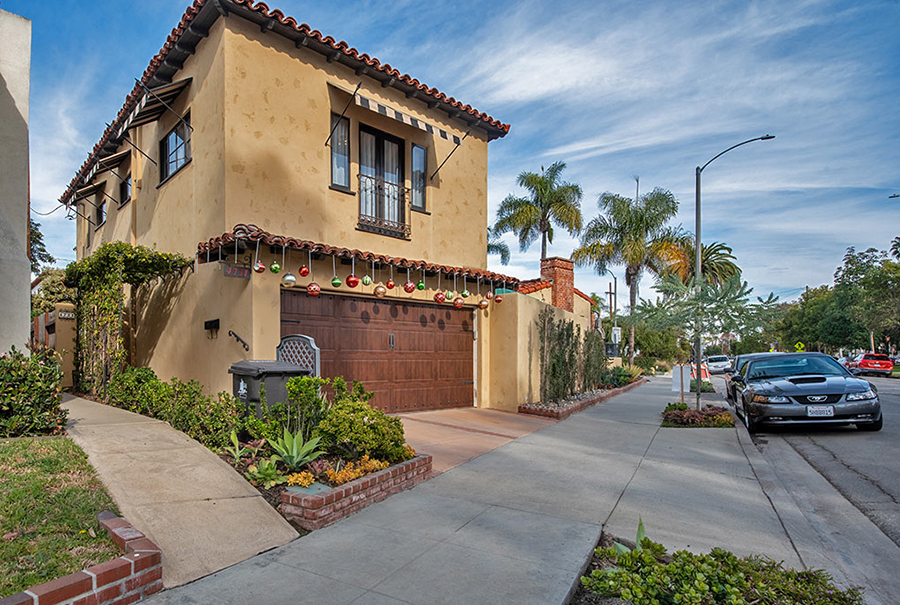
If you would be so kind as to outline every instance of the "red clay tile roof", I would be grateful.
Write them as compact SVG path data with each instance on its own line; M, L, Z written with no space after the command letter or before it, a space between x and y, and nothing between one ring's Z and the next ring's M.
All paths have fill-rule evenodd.
M574 292L590 303L593 307L594 303L594 302L592 298L586 294L576 288L574 288Z
M211 254L220 249L226 249L237 240L247 240L251 242L260 242L265 245L284 247L295 250L304 250L340 258L355 258L362 261L369 261L405 268L480 278L484 281L493 281L497 287L505 282L514 286L520 282L517 278L484 270L435 264L420 260L411 260L400 257L395 257L308 241L270 233L254 225L237 224L229 233L198 244L197 255L199 264L207 262L207 254L210 253L210 260L214 260Z
M331 48L347 57L364 63L368 69L373 69L415 88L421 94L434 100L451 106L459 112L475 117L486 128L491 128L500 132L503 137L511 128L487 114L444 94L436 88L429 87L407 74L402 74L388 64L383 64L377 59L350 47L345 41L336 41L332 36L326 36L304 23L299 24L293 17L285 16L280 9L270 9L266 3L252 0L220 0L226 14L228 6L246 8L295 31L302 36L311 38ZM143 87L137 82L114 120L107 128L61 197L59 202L66 204L92 166L98 154L122 124L143 95ZM176 46L179 40L188 30L195 18L210 0L195 0L187 8L179 23L172 31L158 54L152 58L141 79L141 84L148 85L160 67L164 65L169 54Z
M552 282L547 280L537 279L524 281L519 282L516 288L517 291L524 294L530 294L552 287ZM574 288L574 293L578 295L593 305L594 301L587 295L576 288Z
M551 281L536 279L522 282L519 283L516 289L519 292L525 294L531 294L544 289L549 288L553 285Z

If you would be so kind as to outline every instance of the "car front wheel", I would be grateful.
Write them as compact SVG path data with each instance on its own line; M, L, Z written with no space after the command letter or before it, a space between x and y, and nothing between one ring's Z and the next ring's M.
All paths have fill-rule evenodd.
M859 424L856 425L858 430L865 431L880 431L883 426L883 416L876 421L871 423Z
M749 434L756 434L759 429L759 423L753 420L748 412L746 404L744 404L742 409L743 409L744 422Z

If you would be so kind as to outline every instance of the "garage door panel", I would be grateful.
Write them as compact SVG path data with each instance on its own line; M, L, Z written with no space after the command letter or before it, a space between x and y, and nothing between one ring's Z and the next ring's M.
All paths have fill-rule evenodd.
M302 291L282 290L282 335L299 333L312 336L321 350L322 375L326 377L342 376L349 381L358 380L374 395L371 404L387 411L420 410L473 405L473 346L470 311L402 301L371 299L323 294L318 297L309 297ZM394 347L390 346L392 334Z

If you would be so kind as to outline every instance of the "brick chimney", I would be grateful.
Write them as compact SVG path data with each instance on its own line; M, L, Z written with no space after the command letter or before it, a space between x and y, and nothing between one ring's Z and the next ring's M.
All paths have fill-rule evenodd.
M574 281L573 262L569 259L558 257L541 259L541 279L552 282L551 304L557 307L570 312L574 311Z

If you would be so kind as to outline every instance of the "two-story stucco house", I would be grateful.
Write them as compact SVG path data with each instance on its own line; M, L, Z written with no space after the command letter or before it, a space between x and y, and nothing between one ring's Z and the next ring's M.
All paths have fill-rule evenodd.
M535 311L518 307L544 304L513 292L519 280L488 271L486 255L488 143L508 133L509 126L267 6L251 0L197 0L188 9L60 200L78 210L76 256L83 259L104 242L120 240L197 257L193 273L131 296L128 316L131 363L151 366L162 377L196 378L213 390L230 390L229 366L240 359L272 359L282 336L299 333L312 336L321 350L321 374L359 380L376 395L373 404L390 411L478 405L511 408L538 391L533 378L534 359L521 339ZM580 295L573 301L570 263L568 267L568 309L587 323L590 304ZM488 297L496 290L506 301Z

